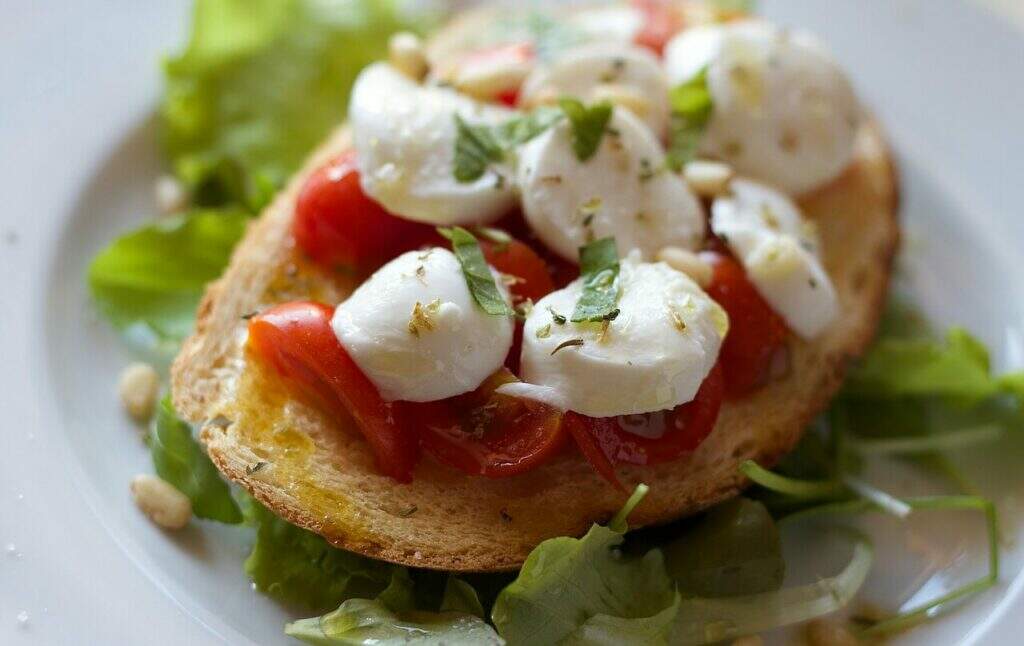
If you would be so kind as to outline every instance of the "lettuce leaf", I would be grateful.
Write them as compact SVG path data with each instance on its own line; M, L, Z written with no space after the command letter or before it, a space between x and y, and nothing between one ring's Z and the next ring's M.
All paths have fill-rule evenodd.
M247 523L256 528L256 542L245 563L245 571L260 591L282 602L318 612L328 610L351 598L376 596L388 586L396 566L363 557L331 546L320 536L295 526L280 518L250 497L246 497L243 507Z
M118 238L93 259L87 274L91 293L100 310L119 328L135 336L145 344L172 350L191 332L196 307L206 284L220 275L228 263L232 249L244 232L248 218L243 212L233 209L201 209L156 221Z
M314 0L196 0L190 41L184 51L164 62L166 88L162 111L164 149L179 178L188 186L199 204L236 203L256 212L333 126L343 121L351 85L362 67L386 55L387 36L405 26L391 0L350 0L342 3Z
M594 525L582 539L563 537L546 540L531 552L516 579L500 593L492 610L492 619L502 637L514 644L556 644L568 639L591 619L599 615L625 619L642 619L656 616L672 604L675 594L674 587L666 572L661 552L653 549L641 557L624 554L621 549L627 527L625 518L639 502L647 489L638 490L617 517L608 526Z
M726 502L712 509L694 526L680 537L664 546L667 571L676 582L680 590L693 595L708 597L724 597L772 591L781 587L785 572L779 531L767 510L761 503L741 497Z
M417 610L413 579L405 568L394 568L388 587L376 599L356 598L347 600L336 610L320 617L304 619L288 624L285 629L286 634L309 643L322 645L381 646L408 644L459 646L496 645L505 643L487 623L477 615L460 607L466 605L480 607L471 587L457 579L449 579L441 612Z
M197 517L232 524L241 523L242 516L238 506L232 497L229 488L203 449L193 437L191 427L177 417L168 395L160 401L155 421L149 436L149 445L154 466L158 475L186 495L192 503L192 510Z

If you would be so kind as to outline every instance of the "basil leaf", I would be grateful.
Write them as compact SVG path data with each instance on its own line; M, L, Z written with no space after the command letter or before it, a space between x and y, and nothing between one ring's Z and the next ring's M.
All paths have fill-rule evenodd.
M672 108L670 142L666 162L671 169L678 171L696 155L698 145L708 122L713 108L712 98L707 86L707 66L691 79L673 88L670 94L670 100Z
M464 228L456 227L452 228L439 228L438 232L451 241L454 254L459 261L470 292L477 304L488 314L497 316L514 314L514 312L499 290L478 242L476 238Z
M501 161L504 157L504 152L495 138L491 127L483 125L469 125L457 113L454 118L457 132L456 136L454 162L454 175L457 181L465 183L475 181L482 176L491 162Z
M559 100L559 105L569 120L572 128L572 143L573 149L579 161L584 162L590 159L597 151L602 138L607 131L613 108L611 102L600 102L587 107L580 100L569 97L565 97Z
M614 238L608 237L590 243L580 248L580 269L583 289L571 318L572 322L596 322L613 320L620 312L615 306L619 298L618 278L620 267L617 249Z
M188 497L192 505L193 513L198 517L233 524L242 522L242 515L227 485L203 449L193 437L191 427L177 417L169 396L165 396L159 404L156 418L149 436L151 455L157 474Z
M496 126L469 124L456 113L456 135L454 163L453 173L457 181L464 183L472 182L478 179L484 174L491 163L503 161L510 150L532 139L552 126L564 116L560 110L552 108L539 108L531 113L511 119Z

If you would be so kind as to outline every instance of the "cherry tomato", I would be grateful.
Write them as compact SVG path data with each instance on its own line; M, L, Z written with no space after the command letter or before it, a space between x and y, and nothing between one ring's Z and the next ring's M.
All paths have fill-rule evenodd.
M565 414L565 424L585 455L598 472L610 480L608 463L619 464L653 465L673 461L684 453L694 451L712 431L718 416L724 393L724 383L720 366L716 364L698 390L693 400L668 411L616 417L594 418L571 412ZM638 430L652 431L657 430L662 433L660 437L650 438L624 429L628 426ZM595 451L591 439L595 442L605 460L601 460Z
M713 262L713 278L706 292L727 311L730 322L730 328L720 351L720 358L725 378L727 396L733 398L746 395L767 381L773 361L781 352L785 352L788 330L783 320L767 303L748 279L742 267L727 254L715 254Z
M577 278L579 274L578 265L565 260L546 247L539 239L526 222L522 214L516 211L499 220L494 226L508 232L516 239L522 242L527 246L545 263L548 273L552 280L554 288L559 289L565 286Z
M344 268L364 272L373 270L401 253L418 247L437 238L434 227L402 219L387 212L383 207L362 192L354 151L347 151L332 159L311 175L298 196L293 224L293 233L300 248L318 263L331 269Z
M508 277L510 281L509 288L514 300L518 302L528 298L535 302L555 289L554 284L543 259L527 245L514 239L504 243L497 243L481 239L481 248L488 263L497 270Z
M668 42L683 27L683 19L677 9L673 0L633 0L632 4L643 14L643 23L634 40L637 44L648 48L660 56Z
M400 482L409 482L420 453L417 439L400 420L398 406L382 399L376 388L362 372L338 341L330 325L333 309L321 304L309 302L293 302L276 306L252 318L249 323L249 346L263 359L305 391L316 396L337 412L351 416L371 447L380 471Z
M495 389L502 384L517 380L507 369L500 369L473 392L438 402L407 404L409 418L420 421L420 435L422 448L439 461L469 474L498 478L524 473L547 461L565 445L566 435L562 423L562 414L557 410L542 404L496 393Z

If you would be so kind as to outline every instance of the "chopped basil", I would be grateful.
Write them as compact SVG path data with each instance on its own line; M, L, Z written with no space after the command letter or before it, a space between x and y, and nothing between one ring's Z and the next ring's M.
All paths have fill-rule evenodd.
M495 251L503 252L511 242L512 238L506 231L497 228L480 226L473 229L472 233L478 237L490 242L495 245Z
M559 325L564 325L567 321L566 317L559 313L549 306L548 309L552 316L554 322Z
M564 97L559 100L559 105L569 120L572 128L572 146L579 161L584 162L590 159L597 151L603 136L608 128L613 109L612 104L606 101L597 103L587 107L580 100L570 97Z
M459 261L470 292L477 304L488 314L498 316L512 316L514 312L500 292L477 240L469 231L460 227L439 228L438 232L451 241L454 254Z
M474 181L482 176L491 162L497 162L503 160L504 152L496 140L490 127L471 125L465 122L457 113L455 119L457 131L455 146L454 167L453 172L457 181L465 183Z
M616 305L619 295L619 290L617 281L620 267L617 249L614 238L608 237L594 241L580 248L580 269L583 289L571 318L572 322L597 322L613 320L620 312Z
M554 108L539 108L528 114L515 117L496 126L482 125L470 125L455 113L456 136L453 174L457 181L464 183L472 182L482 177L490 164L503 161L510 150L530 140L546 130L563 117L562 111ZM500 189L504 184L504 178L500 174L496 186Z
M671 122L671 137L666 162L671 169L678 171L696 155L697 148L711 114L713 106L711 95L707 86L707 66L691 79L673 88L670 95L672 109Z

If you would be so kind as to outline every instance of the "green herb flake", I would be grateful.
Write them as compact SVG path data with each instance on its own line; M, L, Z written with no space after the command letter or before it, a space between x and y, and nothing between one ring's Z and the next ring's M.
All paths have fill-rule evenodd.
M538 328L535 334L538 339L544 339L550 337L551 333L551 323L546 324L540 328Z
M677 172L681 170L684 164L694 158L700 140L710 118L713 106L711 94L707 86L707 66L691 79L673 88L670 94L670 99L672 108L670 145L666 161L668 167Z
M548 310L551 314L554 322L559 325L563 325L567 322L567 318L563 315L559 313L549 306Z
M552 356L561 350L570 347L578 347L583 346L585 342L582 338L573 338L565 341L559 344L550 354Z
M611 102L600 102L587 107L580 100L569 97L564 97L559 100L559 105L569 121L572 129L572 147L579 161L585 162L595 155L606 131L612 115L613 109Z
M497 316L513 316L514 312L499 290L477 240L469 231L460 227L439 228L438 232L451 241L453 252L459 261L470 292L476 302L487 314Z
M588 244L580 248L580 269L583 289L571 318L572 322L597 322L613 320L620 311L615 307L619 296L618 278L620 267L617 249L614 238L606 237Z

